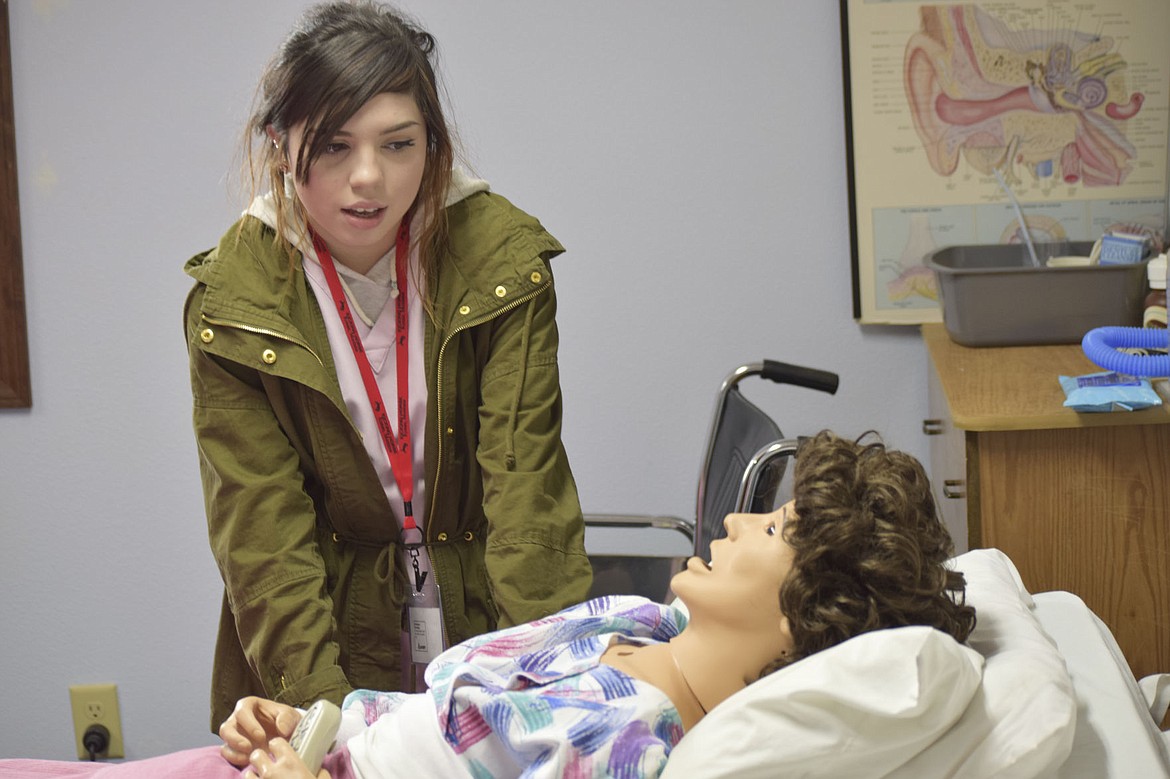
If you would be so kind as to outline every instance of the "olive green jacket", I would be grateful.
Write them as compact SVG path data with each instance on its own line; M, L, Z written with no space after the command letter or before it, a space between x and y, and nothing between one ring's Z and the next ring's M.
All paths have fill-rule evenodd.
M213 671L212 730L227 717L240 697L255 693L301 707L323 697L338 703L353 688L400 690L402 607L406 583L395 553L400 530L342 397L320 308L300 266L275 245L271 228L247 215L213 249L189 259L184 270L197 281L184 307L196 433L212 550L226 587ZM578 495L561 438L561 412L553 283L548 261L564 249L538 222L497 195L481 192L448 207L449 253L442 260L424 340L428 398L425 446L427 495L426 540L442 601L448 644L494 629L534 619L586 599L591 580Z

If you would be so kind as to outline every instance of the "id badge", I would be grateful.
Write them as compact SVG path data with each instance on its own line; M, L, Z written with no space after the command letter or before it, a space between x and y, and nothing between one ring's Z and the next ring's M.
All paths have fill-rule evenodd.
M442 613L440 606L413 606L408 609L411 661L416 664L429 663L444 650Z
M413 574L412 587L406 602L410 652L410 660L417 667L424 666L440 654L445 648L444 626L439 588L431 570L429 558L419 545L412 545L405 548Z

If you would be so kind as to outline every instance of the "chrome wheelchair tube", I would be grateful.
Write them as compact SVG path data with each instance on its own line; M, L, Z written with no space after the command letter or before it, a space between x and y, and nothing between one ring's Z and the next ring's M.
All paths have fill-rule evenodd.
M693 523L679 517L611 514L585 514L585 525L592 527L623 527L664 529L677 531L683 534L688 540L693 542L695 532Z
M758 486L760 477L766 470L768 465L775 459L779 457L795 457L799 444L799 439L784 439L769 444L761 448L751 459L746 467L735 506L735 512L742 513L750 510L752 497L755 493Z

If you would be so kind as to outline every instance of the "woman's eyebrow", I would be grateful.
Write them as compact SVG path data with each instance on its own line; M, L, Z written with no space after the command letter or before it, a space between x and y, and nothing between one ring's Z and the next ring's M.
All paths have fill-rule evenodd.
M415 126L421 126L421 122L414 120L408 120L389 126L381 130L379 134L383 136L397 133ZM348 131L343 128L337 131L336 135L342 137L349 137L353 135L352 131Z
M421 126L421 122L414 120L407 120L386 128L382 132L383 135L393 134L416 126Z

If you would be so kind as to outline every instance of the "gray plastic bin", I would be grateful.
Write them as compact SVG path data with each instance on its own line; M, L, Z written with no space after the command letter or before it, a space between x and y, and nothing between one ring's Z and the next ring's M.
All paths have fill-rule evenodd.
M1139 326L1146 287L1146 264L1073 267L1033 267L1025 244L949 246L927 255L927 265L936 273L945 327L952 340L965 346L999 346L1079 343L1086 332L1099 326ZM1051 257L1068 255L1089 256L1093 242L1065 242L1034 245L1041 264Z

